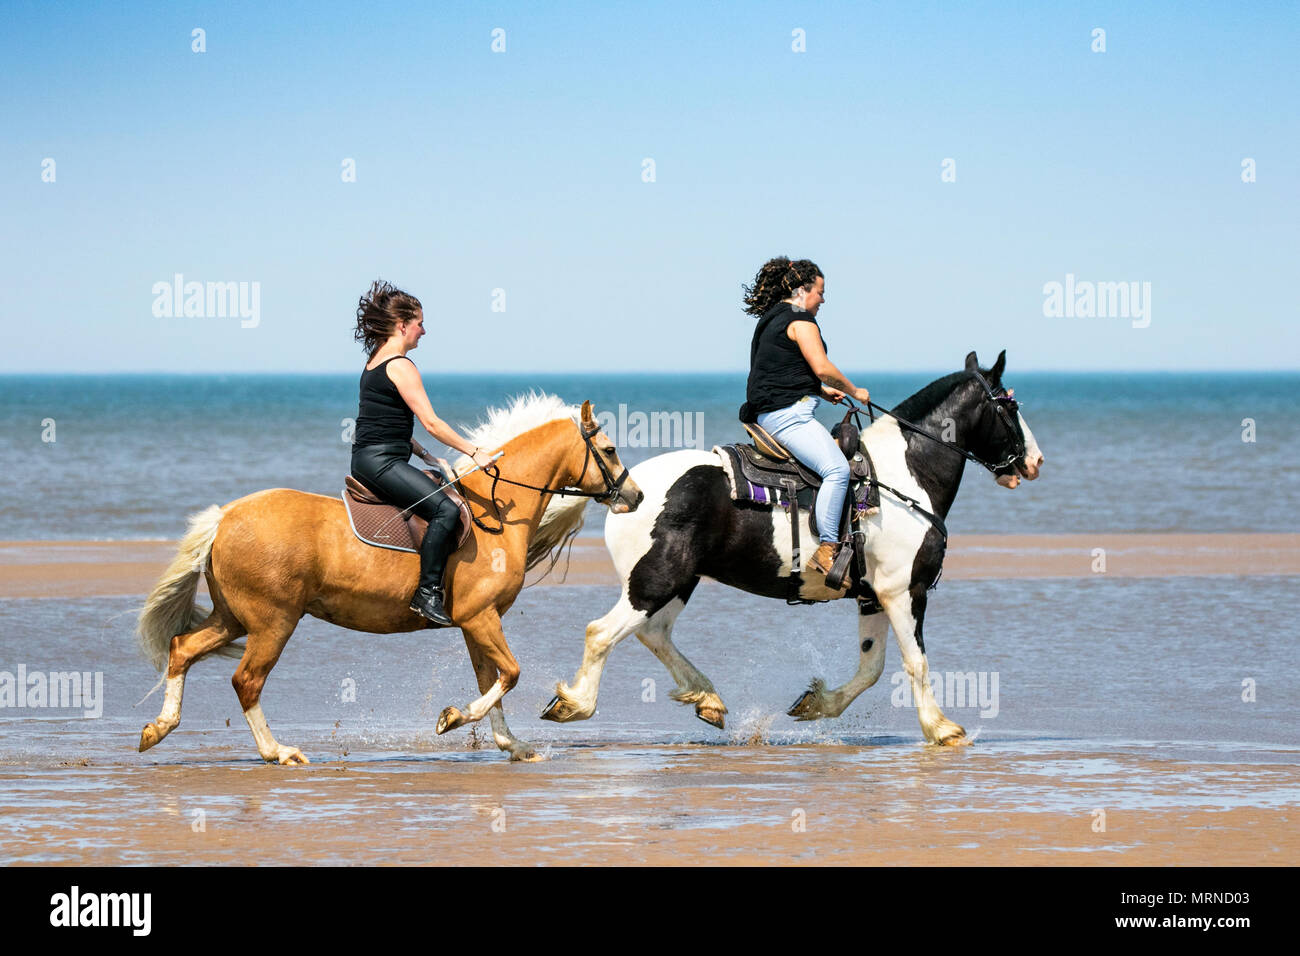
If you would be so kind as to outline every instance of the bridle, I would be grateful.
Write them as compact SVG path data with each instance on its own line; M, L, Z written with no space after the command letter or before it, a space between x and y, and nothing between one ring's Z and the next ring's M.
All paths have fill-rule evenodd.
M1002 461L991 463L905 419L891 411L868 400L866 404L869 408L891 416L910 429L950 449L995 474L1000 470L1010 468L1027 453L1023 435L1013 424L1010 418L1010 412L1018 412L1020 405L1011 392L1000 395L995 393L980 371L976 370L971 374L979 383L995 409L998 420L1004 425L1014 439L1015 451Z
M893 412L870 401L866 402L869 418L874 423L876 410L894 418L901 424L922 435L980 465L995 475L999 469L1009 468L1026 454L1026 447L1021 433L1013 426L1009 417L1009 411L1018 412L1019 404L1010 392L1003 395L996 395L980 371L972 372L996 410L999 418L1015 438L1017 451L1001 462L991 463L905 419ZM924 516L939 533L946 547L948 534L945 522L913 497L880 481L873 475L871 479L879 489L887 491L904 502L908 507ZM860 416L861 409L846 397L850 410L848 414L857 419L858 430L862 431ZM939 582L937 577L928 587L932 588Z
M555 488L528 484L503 477L495 463L482 470L492 476L491 498L497 521L502 526L495 529L486 527L471 511L471 518L476 526L489 534L501 534L504 530L504 523L496 496L497 483L504 483L536 491L564 496L587 497L600 503L607 503L619 495L629 473L625 466L616 479L594 445L592 439L601 429L595 422L589 430L585 424L578 423L579 430L585 444L584 462L579 474L579 481L586 472L589 462L594 458L606 488L599 492L590 492L574 488Z

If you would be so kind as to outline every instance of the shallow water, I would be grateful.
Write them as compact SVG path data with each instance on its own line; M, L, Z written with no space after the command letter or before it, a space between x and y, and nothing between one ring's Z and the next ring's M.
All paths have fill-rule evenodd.
M1114 750L1159 751L1163 756L1213 763L1297 760L1300 647L1290 636L1297 594L1290 578L1173 578L946 581L932 594L925 629L931 673L947 677L939 704L985 748L1014 754L1059 745L1102 756ZM729 708L726 730L713 729L667 695L674 684L656 659L632 636L614 650L604 673L598 711L592 719L563 726L538 719L558 680L569 680L580 661L584 624L608 611L618 594L613 587L575 586L528 588L503 621L524 672L504 703L514 733L553 751L586 744L850 744L874 753L918 746L922 737L891 636L884 675L838 719L800 723L783 713L815 676L834 687L850 677L857 663L857 613L851 602L792 608L705 581L679 620L673 641L713 682ZM229 681L235 662L213 657L195 666L187 683L182 726L153 752L133 754L140 727L158 713L161 692L135 708L155 678L134 650L131 611L141 598L88 599L15 599L0 601L0 672L99 672L103 681L102 717L87 719L79 709L0 707L0 764L37 767L88 758L93 764L254 759L256 754ZM465 755L470 733L463 729L438 738L431 728L444 705L464 705L478 694L463 642L456 631L380 636L354 633L305 617L268 682L262 703L277 737L320 759L363 760ZM494 754L485 720L480 731Z

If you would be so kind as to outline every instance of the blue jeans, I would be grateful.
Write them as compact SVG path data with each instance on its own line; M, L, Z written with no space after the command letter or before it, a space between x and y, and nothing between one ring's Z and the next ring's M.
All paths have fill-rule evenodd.
M828 430L813 416L822 399L812 396L805 396L790 407L757 415L757 422L792 453L802 464L821 475L823 482L815 504L816 524L821 542L839 542L838 526L850 478L849 463Z

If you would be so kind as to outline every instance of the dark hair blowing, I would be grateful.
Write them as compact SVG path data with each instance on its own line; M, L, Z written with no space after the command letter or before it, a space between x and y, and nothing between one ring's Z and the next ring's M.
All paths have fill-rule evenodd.
M423 310L418 299L382 280L376 280L365 295L360 298L356 312L355 340L362 343L368 355L373 355L397 328L400 323L416 321Z
M784 255L768 260L759 270L752 285L742 286L744 293L745 312L759 318L775 304L794 295L798 289L810 287L823 273L815 263L808 259L792 260Z

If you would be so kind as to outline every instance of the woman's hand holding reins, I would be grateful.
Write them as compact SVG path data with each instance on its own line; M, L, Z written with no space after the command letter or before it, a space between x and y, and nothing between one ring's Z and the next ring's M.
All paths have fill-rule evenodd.
M487 467L493 460L492 454L486 450L481 448L475 447L471 457L477 467L483 468Z

